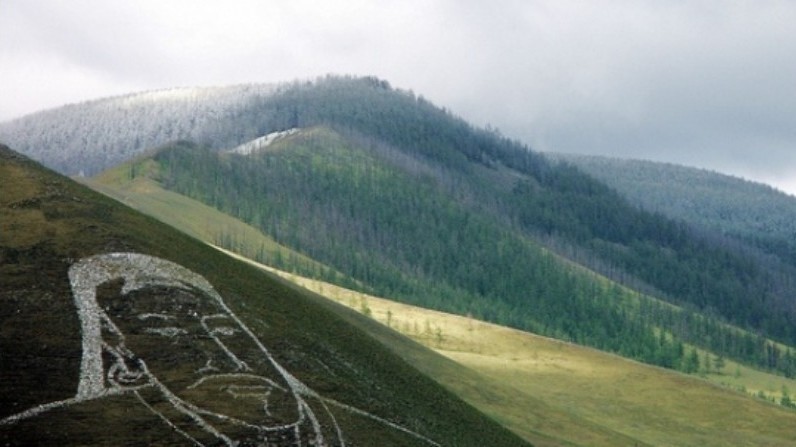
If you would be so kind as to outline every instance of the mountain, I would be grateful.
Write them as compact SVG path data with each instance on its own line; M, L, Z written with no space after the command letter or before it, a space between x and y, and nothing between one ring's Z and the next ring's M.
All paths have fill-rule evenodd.
M634 204L609 187L571 166L555 163L494 131L478 129L411 92L392 88L387 82L373 78L327 77L316 81L285 84L243 99L207 128L207 121L176 116L162 126L166 129L194 129L214 137L206 140L189 139L155 148L131 145L129 155L150 151L144 158L120 168L131 181L143 176L164 189L187 196L242 220L278 243L329 268L310 274L414 303L459 312L596 347L666 367L693 370L694 362L687 345L706 347L726 356L791 376L796 368L791 348L796 342L793 274L784 266L761 262L744 247ZM99 145L86 144L87 167L109 164ZM88 106L51 111L52 116L87 117ZM15 129L23 122L38 126L35 116L10 123ZM615 285L626 285L654 299L642 298ZM104 142L129 141L111 133ZM86 135L97 135L93 125L83 125ZM74 163L64 172L78 172L82 165ZM111 127L130 129L123 119ZM60 135L39 127L43 135ZM118 104L119 98L106 100L107 105ZM51 124L57 130L70 125Z
M213 248L53 172L0 145L0 282L0 378L0 439L4 445L235 445L382 445L525 445L521 441L416 370L408 361L445 362L430 351L393 333L395 347L389 348L361 329L369 320L223 254Z
M551 154L555 158L573 165L604 182L635 204L644 208L732 238L775 256L792 265L796 262L796 198L763 184L757 183L711 171L672 164L638 160L624 160L605 157Z
M68 105L57 109L43 111L0 124L0 141L60 172L71 175L83 174L91 175L121 162L149 148L178 139L189 139L218 147L230 146L234 142L259 136L259 129L246 130L241 125L230 126L245 113L248 104L260 97L272 94L276 86L264 84L251 84L228 87L178 88L138 93Z

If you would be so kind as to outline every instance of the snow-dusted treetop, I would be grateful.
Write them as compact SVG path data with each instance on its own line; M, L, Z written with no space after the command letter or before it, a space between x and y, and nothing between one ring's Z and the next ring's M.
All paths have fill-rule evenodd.
M251 103L274 92L276 86L268 84L250 84L225 87L177 88L132 94L78 103L36 113L0 124L0 140L12 148L42 162L46 165L63 173L72 175L82 173L90 175L128 159L145 150L177 140L187 139L218 148L231 147L262 134L259 129L236 129L235 135L230 135L230 128L221 124L236 117Z
M291 135L298 133L301 130L297 128L293 128L283 131L273 132L240 145L227 151L228 152L243 155L250 155L264 150L276 141Z

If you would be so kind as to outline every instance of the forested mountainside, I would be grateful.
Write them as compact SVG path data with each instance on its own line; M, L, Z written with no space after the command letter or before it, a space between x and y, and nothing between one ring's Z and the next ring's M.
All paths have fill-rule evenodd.
M553 164L520 144L472 126L409 92L396 90L376 79L326 78L315 83L288 85L262 101L242 125L249 128L262 119L261 128L278 131L301 128L248 155L206 149L194 143L181 143L154 154L158 181L165 187L200 200L251 223L281 243L306 254L384 295L466 313L610 350L664 366L691 369L684 343L716 343L726 355L790 373L790 353L777 348L776 360L765 354L767 345L759 338L725 328L716 321L727 321L792 344L793 310L777 277L738 252L692 233L686 226L636 208L607 187L575 169ZM590 267L633 283L642 283L672 302L709 313L721 320L671 310L663 305L640 309L633 300L593 279L573 274L573 268L540 246L540 242ZM709 325L715 332L711 338L701 336ZM139 175L137 164L131 164L128 175ZM662 326L677 338L659 334Z
M0 124L0 141L53 169L68 175L92 175L104 169L124 161L147 149L178 139L190 139L215 147L225 147L233 142L258 136L255 130L247 133L242 127L229 125L231 121L237 120L255 98L272 93L275 86L263 84L251 84L228 87L180 88L139 93L69 105L36 113Z
M445 362L438 355L392 332L381 331L378 340L391 339L391 347L375 340L378 330L357 328L372 321L288 284L51 171L0 145L0 338L0 443L11 446L50 445L188 445L195 446L272 445L311 446L378 445L415 446L462 445L525 445L523 441L479 413L410 365L408 358L415 362Z
M661 365L689 369L689 355L682 342L714 345L724 354L791 374L791 351L764 341L767 336L793 345L796 338L792 275L760 264L746 252L661 215L639 209L604 184L574 168L553 163L519 143L471 125L410 92L397 90L379 79L330 77L313 82L284 84L268 94L251 97L235 114L218 121L218 135L229 136L210 143L185 141L157 152L149 162L157 167L153 170L134 163L127 167L129 177L155 172L156 180L165 187L200 200L247 221L286 246L301 251L378 293L463 312L618 352ZM666 305L641 306L630 297L561 260L559 255L681 306L678 311ZM292 130L262 149L245 154L225 151L270 134ZM720 322L730 322L759 335L729 329Z
M165 187L198 199L251 223L280 242L344 273L376 293L423 305L472 315L532 331L602 348L654 364L687 370L695 369L693 353L684 349L683 341L716 349L724 355L791 374L795 365L788 350L773 363L764 353L767 345L750 334L724 328L714 320L645 300L642 305L623 289L607 285L590 274L583 274L542 247L533 239L540 229L530 226L534 217L518 204L521 193L535 210L546 205L519 184L510 189L490 187L486 181L468 185L461 176L418 161L413 170L406 171L407 160L389 161L393 154L358 145L323 126L301 132L256 155L221 154L185 143L159 152L152 158L157 164L157 177ZM660 246L657 240L648 240L642 251L632 243L621 247L626 258L647 268L663 288L673 281L688 282L687 268L697 271L695 280L719 282L716 298L727 298L725 281L733 281L732 274L756 275L755 266L729 251L689 237L687 231L670 223L682 238L679 245ZM663 263L655 258L668 256L676 248L691 263L678 266L676 258ZM562 232L557 238L588 244L591 240ZM775 322L771 308L758 307L766 322ZM496 174L485 167L483 172L469 172L483 179ZM657 334L660 326L676 335L675 339ZM728 320L742 316L723 305ZM744 295L735 295L737 307L744 306ZM736 263L736 270L725 271L730 262ZM680 303L691 297L685 293L677 298ZM565 207L565 200L547 202ZM663 223L661 233L672 230Z
M721 234L731 236L766 252L777 256L791 264L796 265L796 198L765 185L710 171L671 164L637 160L626 160L603 157L549 154L555 158L572 164L614 188L634 204Z

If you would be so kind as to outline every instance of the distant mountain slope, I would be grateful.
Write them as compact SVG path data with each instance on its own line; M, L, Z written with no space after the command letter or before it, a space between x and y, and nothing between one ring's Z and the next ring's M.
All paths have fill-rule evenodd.
M37 165L5 147L0 147L0 334L0 441L5 445L234 445L239 440L277 445L523 445L522 441L473 410L346 320L315 297L222 254L200 242ZM412 342L403 344L418 359L434 355Z
M710 171L671 164L637 160L626 160L603 157L549 154L553 157L571 163L614 188L634 203L647 209L695 224L703 228L739 238L759 248L782 257L793 265L796 261L796 198L765 185Z

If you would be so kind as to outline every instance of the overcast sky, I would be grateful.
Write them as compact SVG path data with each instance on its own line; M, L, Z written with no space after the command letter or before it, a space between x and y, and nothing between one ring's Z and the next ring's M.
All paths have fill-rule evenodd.
M45 108L115 94L177 86L200 86L313 78L328 73L379 76L399 88L410 89L478 125L490 125L541 150L651 159L703 167L766 182L796 194L796 1L668 0L397 0L393 1L223 0L0 0L0 121Z

